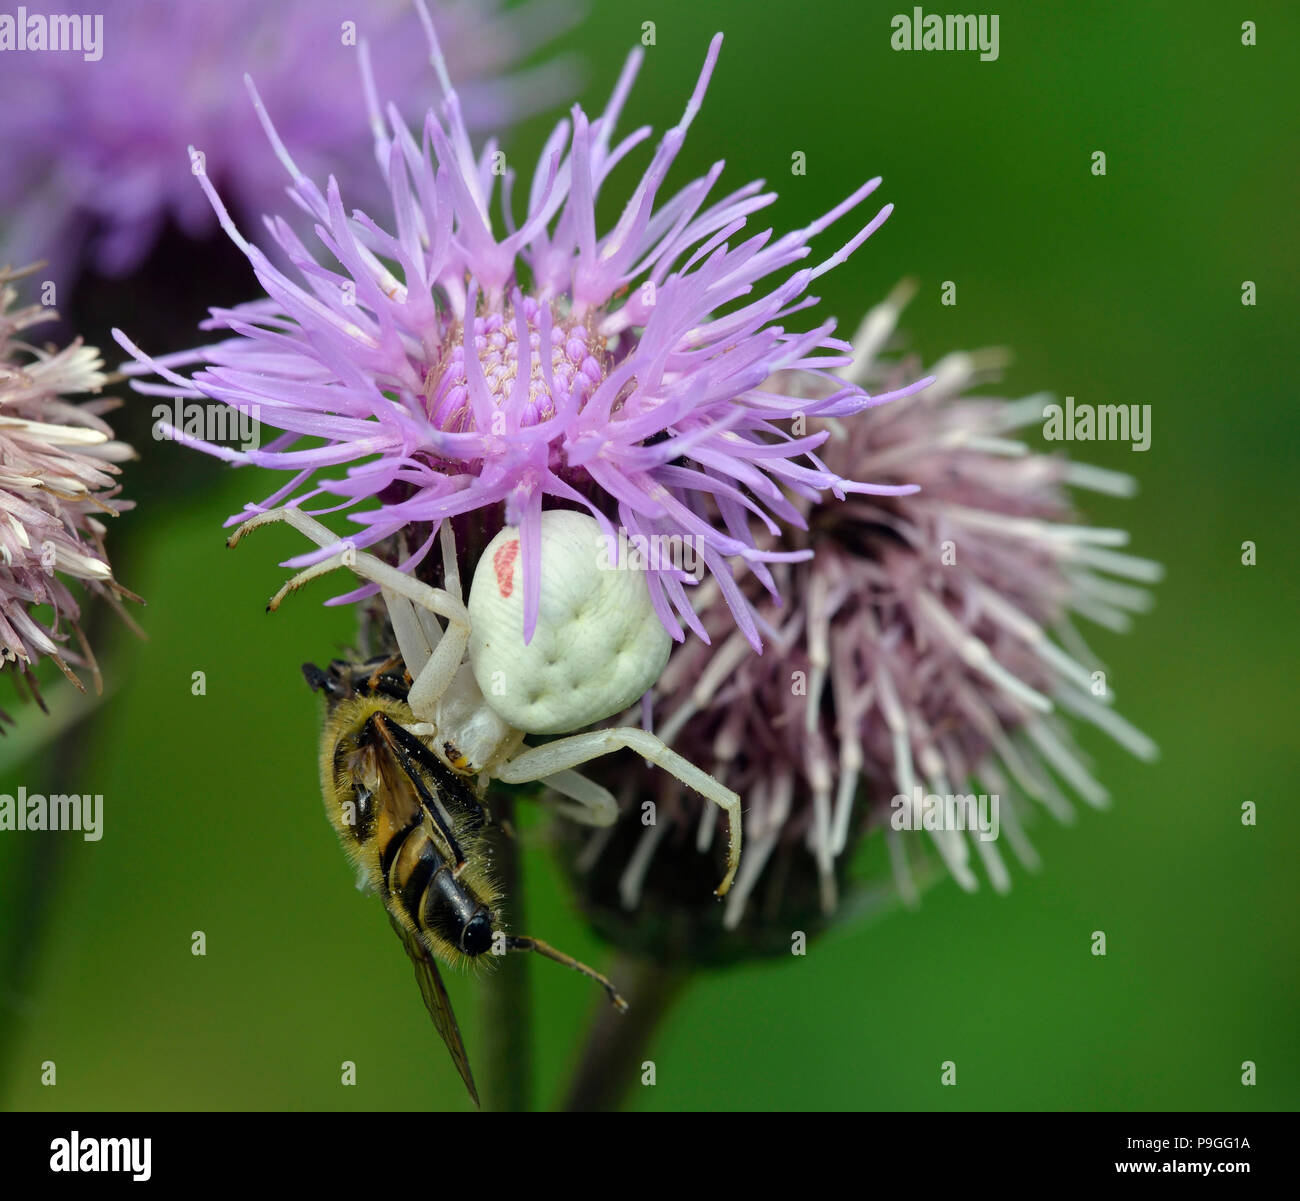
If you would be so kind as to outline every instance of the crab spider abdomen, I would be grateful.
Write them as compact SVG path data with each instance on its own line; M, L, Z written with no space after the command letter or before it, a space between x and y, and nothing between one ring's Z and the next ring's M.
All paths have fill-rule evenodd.
M541 514L541 572L538 620L531 642L524 644L524 594L519 530L507 526L489 544L477 565L468 601L471 629L469 654L475 677L487 702L512 725L531 734L559 734L581 729L627 708L659 679L672 644L653 607L644 572L616 563L598 523L587 514L550 509Z

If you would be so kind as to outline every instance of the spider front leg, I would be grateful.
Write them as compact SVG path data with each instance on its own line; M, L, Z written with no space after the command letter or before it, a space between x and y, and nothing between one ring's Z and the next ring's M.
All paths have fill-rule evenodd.
M257 514L242 523L227 539L227 547L232 549L248 534L264 525L283 522L323 548L347 541L340 538L325 526L299 509L282 509L267 510Z
M562 737L539 747L525 747L513 758L500 766L493 774L504 783L522 783L570 772L575 766L626 747L659 766L727 812L729 824L729 843L726 874L715 892L719 896L725 895L730 888L739 864L742 841L742 810L739 796L664 744L660 739L645 731L630 727L618 727Z
M323 548L345 543L343 550L293 576L273 597L267 608L273 612L289 593L330 572L346 566L362 579L379 584L404 661L413 681L407 700L417 716L427 716L450 684L464 656L470 633L469 615L459 595L431 587L370 554L359 552L311 517L295 509L275 509L256 515L237 529L226 542L232 548L251 530L281 520ZM454 560L454 548L447 525L443 532L443 552ZM446 618L449 628L438 637L437 615Z

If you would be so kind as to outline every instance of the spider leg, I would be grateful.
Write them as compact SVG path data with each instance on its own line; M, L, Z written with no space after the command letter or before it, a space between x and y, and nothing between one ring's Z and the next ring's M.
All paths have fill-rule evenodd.
M729 843L726 874L715 892L720 897L729 890L739 865L742 841L742 810L739 796L667 746L651 733L632 727L617 727L563 737L538 747L523 747L518 754L495 770L494 775L503 782L520 783L547 778L627 746L668 772L726 812L729 824Z
M461 587L454 533L450 518L444 518L440 527L439 533L444 572L444 589L458 600L464 600L464 595Z
M609 827L617 821L618 807L613 796L606 788L574 771L566 770L543 777L541 782L560 795L569 798L569 802L551 800L551 806L561 815L581 824L599 827Z
M299 509L281 508L264 511L243 522L227 539L227 548L233 548L250 532L265 525L282 522L287 524L321 547L330 547L346 541L340 538L325 526Z
M276 612L283 601L290 593L299 589L315 579L346 566L355 552L346 549L299 572L289 579L275 594L267 604L267 612Z
M269 609L276 609L288 593L331 571L345 566L361 578L380 585L404 662L413 679L408 700L414 712L425 717L450 684L464 656L470 633L469 615L459 594L431 587L370 554L360 552L311 517L297 509L277 509L258 514L239 526L226 543L232 547L251 531L272 522L282 521L322 547L343 544L343 550L293 576L272 599ZM449 523L444 523L443 552L454 560L454 544ZM434 614L447 618L449 628L443 634ZM453 567L451 579L459 591L459 578Z
M352 569L360 576L379 584L391 611L402 609L401 601L409 602L417 616L438 615L447 618L448 626L426 657L415 665L407 658L407 667L414 679L407 700L416 716L428 717L436 703L450 685L463 660L470 636L470 619L463 602L456 596L444 590L434 588L369 555L358 554ZM400 633L395 626L395 631L402 646Z

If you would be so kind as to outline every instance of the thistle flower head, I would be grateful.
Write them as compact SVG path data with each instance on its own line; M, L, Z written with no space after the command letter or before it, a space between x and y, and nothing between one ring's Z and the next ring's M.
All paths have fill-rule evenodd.
M790 558L782 547L756 545L751 519L772 535L804 518L791 497L884 491L829 471L814 453L826 434L796 438L780 422L795 415L846 415L880 401L830 373L848 361L829 320L803 331L787 330L786 319L817 302L809 286L863 242L889 214L886 206L829 258L805 267L811 239L871 195L880 181L865 183L822 219L784 236L745 232L748 219L775 199L755 182L710 202L722 163L665 199L662 186L701 107L721 44L715 37L681 120L661 138L612 229L598 233L595 203L621 163L650 133L643 127L616 141L614 132L642 58L633 52L604 111L592 120L577 106L548 139L515 221L513 176L493 141L476 156L431 22L423 12L444 101L413 134L392 105L382 114L368 67L366 77L377 155L392 198L391 229L361 211L348 213L335 178L322 191L298 166L268 118L266 130L334 267L315 259L281 219L267 225L298 275L284 273L234 228L207 179L200 179L228 231L248 256L268 298L212 317L205 325L237 336L186 354L151 361L121 335L118 341L167 382L139 386L155 394L214 398L284 432L261 449L238 452L173 434L216 455L291 473L263 507L337 498L336 508L358 506L356 546L376 544L404 529L490 509L521 530L526 639L536 622L542 506L588 509L612 540L615 522L632 536L690 538L750 643L759 645L757 628L727 560L743 560L765 588L776 587L769 566ZM674 638L685 637L679 620L704 635L689 602L683 571L664 564L647 575L656 612ZM432 545L432 532L403 567L413 568ZM776 374L791 381L785 391L763 387Z
M106 381L98 351L77 341L60 351L38 349L20 338L26 329L54 318L51 310L36 305L17 309L16 273L0 270L0 654L5 668L14 665L39 699L32 668L47 656L81 689L71 666L86 665L100 686L96 663L79 625L80 609L68 581L115 601L117 595L131 596L116 583L103 544L104 516L113 516L131 506L118 498L117 463L133 456L129 447L115 439L100 415L118 403L110 398L72 403L67 396L99 390Z
M196 144L210 157L215 182L236 212L254 217L283 203L284 180L276 164L246 150L260 141L260 129L238 86L245 71L256 73L285 133L310 169L341 165L354 180L354 195L368 204L381 196L380 181L364 169L370 150L355 54L362 38L383 53L387 93L410 115L424 111L430 95L428 65L409 0L386 0L360 5L344 0L223 0L219 3L142 5L135 0L101 0L99 44L37 54L7 53L0 77L0 142L5 148L5 170L0 175L0 205L9 217L5 252L14 258L47 257L53 278L61 284L84 254L106 276L127 274L141 262L169 217L190 237L206 235L216 224L186 167L185 147ZM564 3L536 3L503 15L496 0L446 0L435 5L470 122L490 128L560 95L571 72L561 61L513 76L503 73L526 52L568 24L575 10ZM67 8L33 1L22 11L42 20ZM76 18L78 38L94 39L93 26Z
M1031 450L1012 433L1044 418L1044 397L1013 401L963 394L1002 357L988 352L951 355L930 369L934 382L923 392L843 423L825 450L827 465L920 484L918 494L807 507L808 533L797 542L816 557L775 568L781 591L798 602L785 608L758 600L758 619L771 644L760 658L732 634L721 596L700 590L700 620L724 640L711 656L695 642L675 650L654 694L656 733L744 797L746 853L722 922L739 927L751 896L771 900L774 859L802 855L802 879L816 879L822 910L834 909L845 853L866 829L885 826L898 890L915 897L914 871L929 868L928 842L963 889L977 887L976 862L999 891L1011 881L996 843L973 830L930 827L913 808L919 797L997 796L1001 832L1019 858L1032 866L1035 854L1023 834L1012 792L1034 798L1063 820L1072 812L1053 775L1090 804L1103 805L1107 791L1092 777L1063 720L1078 717L1101 728L1141 758L1154 756L1155 745L1116 713L1099 663L1070 623L1076 613L1119 631L1150 601L1142 585L1160 578L1159 565L1120 552L1126 533L1073 524L1068 484L1126 496L1131 478ZM698 828L701 850L713 842L714 816L671 784L658 797L660 818L620 852L618 890L625 907L638 904L646 881L662 891L654 858L671 853L681 874L683 829ZM887 388L911 368L879 359L905 297L903 290L871 313L858 332L850 378Z

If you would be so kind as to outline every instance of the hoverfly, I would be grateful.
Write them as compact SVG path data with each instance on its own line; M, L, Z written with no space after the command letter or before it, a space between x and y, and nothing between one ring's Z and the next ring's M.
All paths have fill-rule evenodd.
M535 951L597 980L620 1011L628 1006L605 976L535 938L502 932L497 910L502 894L492 877L486 828L491 821L474 777L453 765L464 760L454 746L422 731L408 703L409 679L398 656L356 664L334 660L326 671L307 663L302 669L309 685L324 694L327 708L320 751L320 771L327 815L363 883L381 896L393 927L412 961L424 1002L476 1106L479 1100L462 1037L437 966L439 960L457 968L490 952Z

